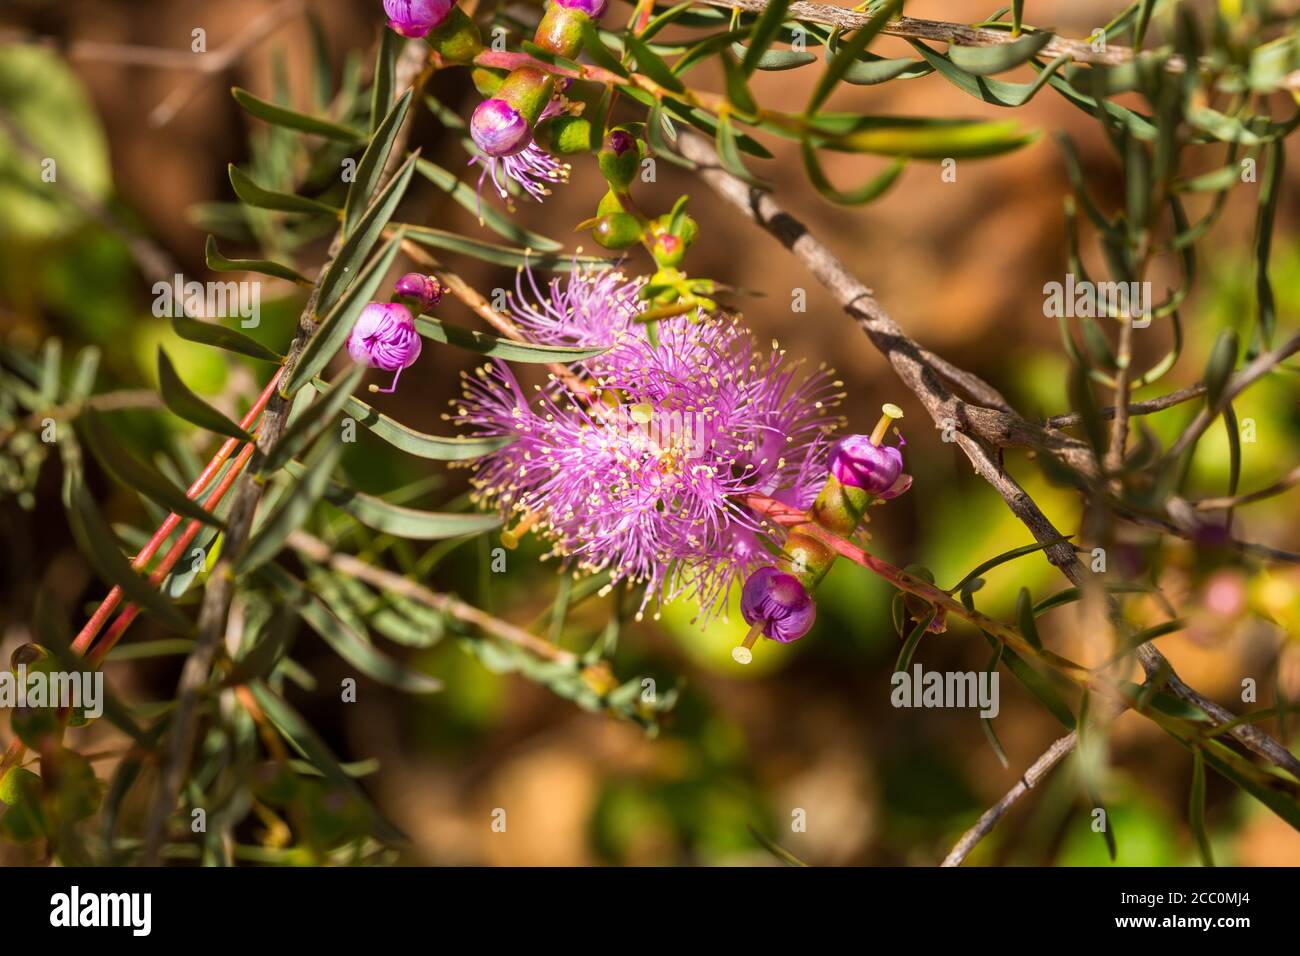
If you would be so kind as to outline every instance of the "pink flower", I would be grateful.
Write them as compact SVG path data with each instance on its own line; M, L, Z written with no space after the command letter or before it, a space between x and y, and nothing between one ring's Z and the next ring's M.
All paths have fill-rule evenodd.
M762 633L770 639L783 643L790 643L804 636L815 621L817 606L796 577L770 566L760 568L749 576L742 590L741 609L746 623L752 626L762 621Z
M428 34L430 30L442 24L453 7L453 0L384 0L384 8L388 18L390 28L401 35L410 38L421 38Z
M836 442L830 453L830 472L841 484L858 487L881 499L891 499L909 490L913 478L903 473L903 460L900 448L876 445L867 435L849 435Z
M389 388L380 389L371 385L371 391L390 393L395 390L401 371L414 363L420 355L422 344L409 308L399 303L370 303L361 312L348 338L347 350L355 362L395 373Z

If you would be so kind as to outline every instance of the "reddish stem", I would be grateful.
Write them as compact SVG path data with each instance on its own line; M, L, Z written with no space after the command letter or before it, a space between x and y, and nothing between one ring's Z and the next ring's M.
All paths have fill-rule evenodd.
M139 613L138 605L128 604L113 623L103 638L88 655L88 659L96 668L100 665ZM158 586L179 560L200 529L201 523L197 520L191 520L182 535L173 545L149 577L153 585ZM205 504L208 510L214 510L240 474L255 450L255 445L249 444L242 449Z
M72 650L79 654L84 654L121 600L123 595L120 587L114 586L73 641ZM194 481L187 492L187 497L194 498L201 494L240 443L239 439L229 438L222 444L213 458ZM182 520L182 516L171 513L132 561L134 567L143 568L152 558ZM275 373L263 392L240 422L242 428L248 431L264 409L274 392L283 371L282 367Z

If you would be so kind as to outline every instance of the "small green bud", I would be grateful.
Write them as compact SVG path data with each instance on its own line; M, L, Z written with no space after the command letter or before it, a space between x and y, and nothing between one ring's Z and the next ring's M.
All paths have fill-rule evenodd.
M534 41L536 45L547 51L566 58L573 58L581 50L583 27L590 19L584 12L557 4L549 4L536 31Z
M471 72L471 78L477 90L486 98L495 96L506 76L504 72L483 67L475 67Z
M559 115L543 121L536 128L534 137L539 146L554 155L570 155L589 152L594 148L592 124L589 120L579 116Z
M30 841L50 833L53 829L43 804L43 788L39 776L26 769L15 767L8 771L0 782L0 802L8 808L0 819L0 833L16 842Z
M681 265L687 249L687 243L681 238L665 231L656 235L651 251L658 266L675 268Z
M636 175L640 156L636 140L630 132L623 128L615 128L608 133L598 156L598 163L602 174L609 184L616 189L626 189Z
M550 75L531 67L521 67L512 71L496 91L495 96L505 101L521 115L530 128L536 124L542 112L550 100L554 90L554 79Z
M597 209L597 216L603 216L626 212L618 196L612 189L605 193L600 202Z
M636 218L626 213L612 213L601 217L593 230L593 237L598 244L607 249L618 250L629 248L640 241L642 230Z
M687 247L692 246L698 236L699 229L697 221L688 215L681 217L673 233L684 242Z
M427 35L427 41L448 63L461 64L468 63L484 49L478 26L457 6L453 6L447 18Z

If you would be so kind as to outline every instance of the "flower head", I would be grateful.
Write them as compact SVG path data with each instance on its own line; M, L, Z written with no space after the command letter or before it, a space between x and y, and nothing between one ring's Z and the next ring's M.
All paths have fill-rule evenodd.
M826 431L836 423L826 408L838 400L821 372L794 386L795 373L780 350L766 358L755 350L752 336L734 319L707 317L698 322L661 323L655 345L639 326L618 332L612 350L574 369L595 383L594 395L576 394L567 382L555 381L531 405L509 369L500 363L483 366L467 383L453 420L491 435L513 436L515 441L477 463L476 495L550 541L551 553L584 572L608 571L611 585L623 581L647 584L642 607L654 597L663 603L685 593L697 597L707 617L721 605L732 584L767 556L758 543L769 531L744 504L745 494L784 495L806 504L825 477Z
M471 135L477 147L490 157L500 157L520 151L531 141L531 132L524 116L504 99L494 97L482 101L472 115L470 123Z
M902 412L895 405L886 405L883 409L884 414L872 435L851 435L838 440L830 452L830 472L840 484L860 488L879 499L886 500L899 496L910 488L913 477L903 473L903 461L901 448L905 443L900 436L899 447L882 446L881 442L893 421L902 416Z
M570 165L561 162L537 144L524 126L526 141L524 147L502 154L493 152L475 135L474 140L483 152L470 159L470 165L480 165L482 169L477 186L481 214L482 189L489 176L494 189L510 209L512 203L508 185L512 181L517 183L527 195L540 203L550 193L549 184L566 183L569 177ZM562 112L561 99L556 98L548 102L540 117L539 122ZM486 100L475 112L474 119L478 119L479 111L494 100ZM509 110L513 110L504 101L496 100Z
M790 643L804 636L813 625L816 615L816 604L796 577L769 566L760 568L750 575L744 584L741 600L742 613L747 624L760 626L764 635L781 643Z
M347 340L347 350L355 362L395 373L389 388L380 389L372 385L370 390L389 393L395 390L401 371L413 364L420 355L422 344L409 308L399 303L370 303L362 310Z
M388 18L390 28L401 35L410 38L422 38L432 29L442 24L450 12L454 4L454 0L384 0L384 8Z

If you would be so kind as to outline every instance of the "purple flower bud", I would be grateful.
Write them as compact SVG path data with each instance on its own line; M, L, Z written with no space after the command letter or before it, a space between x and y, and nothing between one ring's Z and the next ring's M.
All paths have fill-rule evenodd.
M912 476L903 474L902 454L898 448L875 445L867 435L850 435L840 440L832 448L829 460L830 473L843 485L858 487L882 499L897 497L911 486Z
M371 385L371 390L389 393L395 389L400 372L414 363L420 355L422 344L409 308L399 303L370 303L361 312L348 338L347 350L355 362L395 373L391 385L383 390Z
M384 8L388 18L390 28L402 36L410 38L422 38L432 29L442 24L450 12L454 4L453 0L384 0Z
M569 9L581 11L593 20L599 20L607 10L607 0L551 0L556 5Z
M610 151L616 156L622 156L635 147L635 139L628 131L621 129L612 130L607 139L607 145Z
M490 98L482 102L476 109L471 119L470 127L473 140L487 155L496 157L514 154L525 148L531 141L530 129L523 116L506 101L499 98Z
M772 567L763 567L751 574L746 581L742 591L741 608L746 622L751 625L763 621L762 633L766 636L781 643L790 643L804 636L811 627L816 617L816 605L796 577Z
M436 277L415 273L409 273L402 276L394 286L395 295L409 299L418 307L419 311L426 312L438 304L443 296L443 290Z

